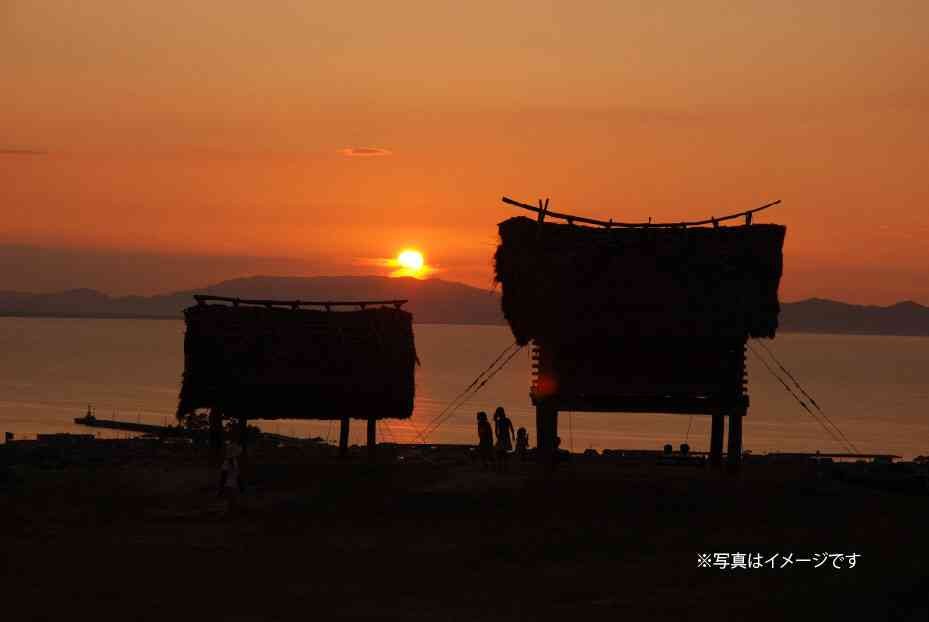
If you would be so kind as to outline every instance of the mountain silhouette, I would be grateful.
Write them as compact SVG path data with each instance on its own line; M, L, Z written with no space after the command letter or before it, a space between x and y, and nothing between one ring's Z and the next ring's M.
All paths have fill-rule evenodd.
M0 315L69 317L136 318L181 318L183 309L194 304L193 294L207 294L245 298L323 300L408 299L404 308L412 313L416 322L438 323L503 324L498 293L440 279L393 278L376 276L339 276L293 277L256 276L229 280L198 289L161 295L113 297L95 290L77 289L54 293L34 294L18 292L0 291Z
M229 280L198 289L151 296L133 296L113 297L93 289L76 289L53 293L31 293L0 291L0 315L59 317L142 318L180 319L184 308L194 303L192 296L197 293L246 298L263 298L317 300L348 300L402 298L409 300L405 308L414 314L414 321L424 323L505 324L501 311L499 293L439 279L392 278L377 276L333 276L299 277L254 276ZM888 306L864 306L816 298L781 304L779 330L785 332L929 336L929 308L912 301L904 301Z
M826 299L812 298L792 303L783 303L779 321L781 331L796 332L852 334L929 336L929 308L912 301L904 301L888 306L854 305Z

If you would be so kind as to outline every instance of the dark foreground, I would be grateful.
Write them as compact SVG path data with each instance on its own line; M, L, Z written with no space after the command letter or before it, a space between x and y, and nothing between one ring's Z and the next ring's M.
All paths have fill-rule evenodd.
M322 449L258 448L250 459L250 486L237 509L215 495L216 474L203 451L187 446L151 445L142 450L115 447L81 458L78 452L26 459L5 454L0 491L0 610L6 620L290 620L325 619L480 620L548 619L577 620L765 620L798 619L926 620L929 613L929 497L924 492L867 486L809 466L748 464L737 477L704 468L602 460L564 465L546 482L533 466L515 464L507 475L481 472L459 448L427 455L380 456L390 463L371 467L357 459L341 464ZM697 568L699 552L780 554L775 569ZM780 569L784 554L798 559L824 553L861 553L854 569L799 563Z

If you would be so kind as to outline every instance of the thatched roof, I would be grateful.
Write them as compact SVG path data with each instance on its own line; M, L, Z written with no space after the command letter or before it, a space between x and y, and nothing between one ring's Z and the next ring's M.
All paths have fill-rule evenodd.
M200 408L218 408L227 416L243 416L256 419L336 419L346 416L354 418L408 418L412 415L414 394L414 368L417 362L410 313L397 308L382 307L348 311L201 304L186 308L185 366L178 408L179 416Z
M705 337L773 337L779 311L778 288L782 270L782 248L786 230L784 226L768 224L720 227L654 228L597 228L537 221L526 217L513 217L499 224L500 243L495 254L496 280L502 284L502 309L519 344L536 338L566 341L576 338L674 336Z

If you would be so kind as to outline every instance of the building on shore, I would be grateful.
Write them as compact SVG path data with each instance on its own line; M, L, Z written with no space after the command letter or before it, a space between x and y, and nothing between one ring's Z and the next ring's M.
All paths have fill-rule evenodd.
M537 438L544 456L556 446L558 411L643 412L711 415L710 461L719 465L722 460L725 416L729 419L727 463L737 469L742 454L742 420L749 408L745 362L747 339L775 337L779 311L778 289L782 271L782 248L787 228L774 224L752 224L752 214L768 206L719 219L690 223L618 223L549 212L546 204L536 207L505 199L507 203L535 211L537 218L515 217L499 223L500 242L495 255L496 280L502 285L502 309L517 342L522 345L532 343L534 374L530 394L537 413Z
M256 300L196 295L197 304L185 309L184 371L177 412L179 419L204 408L210 412L210 423L215 435L223 419L237 419L243 440L249 419L308 419L341 421L340 450L346 452L350 419L367 421L369 452L376 444L376 421L386 418L405 419L412 415L415 387L415 369L417 362L411 314L401 308L404 300L339 302Z

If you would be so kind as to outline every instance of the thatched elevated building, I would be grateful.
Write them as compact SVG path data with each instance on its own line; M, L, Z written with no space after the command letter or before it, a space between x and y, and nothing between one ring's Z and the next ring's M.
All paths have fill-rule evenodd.
M751 223L753 211L699 223L635 224L604 222L553 212L505 199L509 203L538 212L537 218L513 217L499 224L500 243L495 256L496 279L502 286L502 310L519 344L533 343L535 361L531 397L537 409L537 439L542 450L550 449L557 432L558 410L704 414L712 416L711 457L715 463L721 462L724 416L730 416L728 461L738 465L741 455L741 421L748 409L744 348L749 337L774 337L779 313L778 294L785 226ZM737 216L745 224L720 226ZM544 217L559 218L567 223L545 222Z
M304 301L252 300L196 295L197 304L186 309L185 363L177 413L180 418L201 408L238 421L244 426L247 419L300 419L341 420L342 426L340 441L343 451L347 444L349 419L365 419L368 423L368 441L373 448L376 420L387 418L410 418L413 409L416 356L411 314L400 308L405 301L316 302Z

